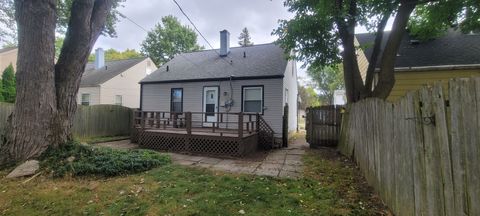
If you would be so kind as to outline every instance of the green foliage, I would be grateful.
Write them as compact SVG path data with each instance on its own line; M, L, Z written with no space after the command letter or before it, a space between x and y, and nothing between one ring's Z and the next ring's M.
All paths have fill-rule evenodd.
M1 44L3 42L11 44L16 44L17 34L16 24L15 17L15 9L13 0L2 0L0 3L0 26L5 26L0 29L0 36L4 41L0 41ZM70 18L72 3L73 5L74 0L56 0L57 14L57 19L56 32L63 35L66 32ZM119 20L119 17L123 16L118 10L126 0L113 0L113 4L112 9L108 15L105 27L102 33L103 35L107 35L111 37L116 37L116 33L115 28L116 24Z
M143 56L134 49L127 49L124 51L118 51L112 48L105 51L105 59L106 61L119 60L127 59L136 58L142 57ZM90 61L94 61L95 59L95 54L91 54L88 59Z
M316 84L316 88L320 90L320 95L321 101L327 104L332 104L333 100L334 91L344 89L344 80L343 71L341 65L333 66L320 67L310 66L307 71L307 74L312 77Z
M296 54L295 59L315 66L336 64L340 62L340 39L338 34L335 29L335 19L333 7L334 1L328 0L313 1L307 0L286 0L284 4L290 12L295 14L294 18L290 20L280 20L278 28L272 33L279 37L278 43L287 51L294 51Z
M408 28L409 28L411 34L416 36L419 40L428 40L440 36L449 28L453 26L459 28L462 32L467 33L472 31L475 32L480 32L480 4L478 0L441 0L417 6L410 20Z
M251 40L250 34L247 28L243 28L241 33L238 39L239 39L239 42L238 42L240 46L245 47L254 45L254 44Z
M298 87L298 92L301 102L300 100L300 104L299 108L304 110L308 107L312 106L314 107L322 105L320 99L318 95L315 91L314 86L308 84L304 86L300 85Z
M15 102L16 92L16 80L13 67L11 63L3 72L2 77L2 89L3 101L11 103Z
M167 16L162 18L162 24L157 24L148 34L146 38L141 45L141 53L150 57L155 64L159 66L169 61L177 54L184 52L190 52L204 49L197 44L197 35L194 30L187 26L182 25L176 17L172 16Z
M76 142L72 142L64 145L58 148L48 148L41 158L41 167L53 172L54 177L61 177L66 175L79 176L90 175L111 176L115 176L141 172L160 166L171 163L169 157L150 150L119 150L108 148L94 147L86 145L82 145ZM67 160L71 157L75 158L71 163Z
M61 51L64 41L64 37L56 37L55 42L55 58L58 59L60 55Z

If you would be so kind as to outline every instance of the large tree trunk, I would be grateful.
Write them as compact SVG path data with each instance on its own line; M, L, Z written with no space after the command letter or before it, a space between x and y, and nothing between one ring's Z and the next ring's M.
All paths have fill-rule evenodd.
M359 68L356 54L356 50L354 41L355 37L355 26L356 22L355 18L357 14L357 2L354 0L349 1L348 5L342 0L337 0L335 3L336 10L339 15L336 19L336 23L338 28L340 37L342 41L342 44L344 49L342 53L345 85L346 90L347 102L355 102L362 98L366 96L365 87L361 75ZM345 7L348 10L347 14L342 16Z
M395 83L394 69L396 56L403 36L406 30L406 26L408 22L410 15L416 6L419 0L400 0L400 5L392 27L392 29L385 48L382 55L379 76L379 81L373 92L373 96L385 99L388 97Z
M18 54L16 80L16 96L15 109L9 120L6 130L6 136L0 150L0 164L24 160L34 157L47 148L49 143L55 142L51 127L52 121L51 117L56 115L56 104L54 68L54 48L56 15L56 0L25 0L23 1L15 1L16 16L18 28Z
M6 128L6 133L0 148L0 165L17 162L37 157L49 146L59 146L71 139L71 128L77 105L76 98L81 78L90 52L96 40L103 29L108 13L112 5L112 0L74 0L71 10L71 17L67 33L57 65L54 64L55 48L56 0L15 0L16 16L19 34L19 44L17 66L17 93L15 109Z

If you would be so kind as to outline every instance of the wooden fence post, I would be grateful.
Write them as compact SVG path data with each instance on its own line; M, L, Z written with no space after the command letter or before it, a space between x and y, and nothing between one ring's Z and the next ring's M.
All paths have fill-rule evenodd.
M284 147L288 147L288 113L289 107L288 109L288 104L285 104L284 108L284 112L282 126L282 146Z
M243 114L241 111L238 115L238 137L241 138L243 137Z

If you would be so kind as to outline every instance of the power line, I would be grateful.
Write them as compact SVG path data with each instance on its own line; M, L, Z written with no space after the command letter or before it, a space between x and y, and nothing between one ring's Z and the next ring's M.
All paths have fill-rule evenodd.
M187 19L198 33L205 41L210 47L217 55L220 55L220 53L216 51L216 50L204 36L199 30L190 18L184 11L182 8L176 0L173 0L173 1L178 7L181 12ZM224 61L233 68L234 68L233 65L224 58L220 58Z
M148 33L148 30L137 23L125 15L119 12L117 12L121 17L126 19L128 20L144 31Z
M178 6L178 7L183 15L184 15L194 28L199 34L206 42L212 49L213 50L216 52L214 48L204 36L198 29L191 19L189 17L184 11L177 1L175 0L172 1Z

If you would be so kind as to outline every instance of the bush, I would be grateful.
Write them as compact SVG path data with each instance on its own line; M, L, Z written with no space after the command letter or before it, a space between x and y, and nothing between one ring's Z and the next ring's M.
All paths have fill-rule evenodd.
M154 151L146 150L119 150L102 147L93 147L86 145L79 144L78 142L72 142L58 148L48 148L41 158L41 167L53 173L53 176L60 177L67 175L77 176L92 175L98 175L107 177L142 172L160 166L171 163L169 156L163 155Z

